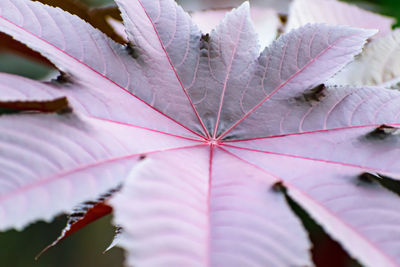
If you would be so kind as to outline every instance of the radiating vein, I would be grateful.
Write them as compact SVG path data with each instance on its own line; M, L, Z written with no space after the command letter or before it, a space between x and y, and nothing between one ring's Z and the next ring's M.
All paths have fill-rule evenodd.
M0 16L0 20L1 19L8 23L12 25L11 27L15 27L24 32L30 35L44 43L54 48L63 54L82 65L92 72L98 75L102 78L107 80L131 96L143 103L150 108L165 117L179 125L190 132L204 139L205 139L202 135L194 131L167 115L160 111L143 100L125 88L98 71L88 65L60 48L53 44L43 39L39 36L18 25L13 22L2 16Z
M244 23L246 17L243 17L241 22L235 42L234 48L232 52L232 53L228 67L226 74L220 99L219 107L217 115L216 123L214 128L213 137L215 140L218 129L219 123L219 122L223 105L225 93L227 88L227 84L229 79L231 70L236 53L238 45L239 40L240 42L240 37Z
M201 144L199 145L195 145L179 147L172 148L160 150L156 150L145 152L130 154L118 157L111 158L93 163L79 166L73 169L54 175L48 177L40 178L40 180L34 183L26 185L4 195L0 196L0 203L15 195L22 194L27 191L40 186L44 184L50 183L53 181L74 173L104 165L126 160L132 159L140 156L144 154L152 154L165 152L170 151L186 149L205 146Z
M377 169L365 166L360 165L352 164L336 161L321 159L302 156L295 155L291 154L281 153L268 151L260 150L256 149L246 148L224 144L223 146L241 150L245 150L254 152L268 154L283 157L295 158L308 161L313 161L320 162L328 164L338 165L355 168L361 169L365 171L369 171L375 173L386 173L387 171L385 170Z
M308 59L304 66L299 69L289 76L286 80L282 82L271 91L268 95L261 99L261 101L254 105L247 113L221 134L218 138L218 140L222 140L227 134L249 117L252 114L257 110L269 99L280 91L285 89L287 85L300 75L311 67L315 62L319 62L319 59L324 56L330 51L336 49L339 45L339 44L349 40L354 37L360 37L363 33L358 32L356 33L352 33L348 35L343 35L335 40L329 44L323 49L315 56ZM285 46L284 47L284 54L279 56L281 64L284 59L285 53ZM333 29L327 28L325 34L329 36L329 34ZM292 41L292 39L285 40L284 45L288 45L288 42ZM294 92L290 94L299 93L301 92ZM353 49L357 47L353 45L354 47ZM297 51L298 54L301 51ZM304 91L307 88L303 88ZM277 43L280 41L278 39ZM262 79L261 85L263 81ZM263 56L269 56L268 55Z
M162 131L149 128L136 125L128 123L121 122L107 119L94 116L87 116L87 117L98 120L104 121L115 124L123 125L129 127L138 128L144 130L151 131L149 132L154 132L162 134L179 138L188 140L201 142L203 143L206 141L203 139L197 139L183 136L170 133Z
M369 247L371 248L383 257L386 263L391 263L387 266L397 266L392 257L391 257L383 250L375 245L372 241L368 239L356 228L345 221L332 211L326 207L316 199L303 190L300 189L292 183L287 181L287 179L283 179L269 172L262 167L255 163L249 161L236 154L225 149L222 146L220 149L235 157L241 161L267 174L265 176L274 176L277 180L282 181L284 185L288 190L290 196L295 198L296 201L299 201L298 196L301 195L305 200L309 201L320 209L319 212L322 212L329 216L329 219L336 223L337 223L346 228ZM307 204L302 202L305 201L301 201L298 203L302 206ZM327 222L319 222L324 224Z
M177 72L168 54L164 45L152 20L140 0L137 0L144 11L153 28L156 35L168 61L175 75L175 76L179 83L182 89L192 108L203 129L205 134L206 134L206 140L210 136L202 120L199 115L197 110L194 105L192 101Z
M252 138L241 139L227 140L222 140L221 143L222 144L234 143L241 142L259 140L277 138L281 138L291 136L310 135L323 132L331 132L336 131L347 130L363 128L376 128L382 125L383 124L368 124L368 125L346 126L347 127L334 128L318 130L301 132L295 133L268 136ZM400 123L386 123L385 125L390 126L397 127L395 126L400 126Z

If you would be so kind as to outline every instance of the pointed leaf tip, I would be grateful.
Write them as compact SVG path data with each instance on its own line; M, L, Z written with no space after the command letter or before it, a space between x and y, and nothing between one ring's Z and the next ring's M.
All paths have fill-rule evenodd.
M233 9L233 12L242 12L247 16L250 18L250 5L249 1L246 1L244 2L239 6L235 9Z
M367 36L368 34L370 38L371 37L379 33L380 32L379 29L365 29Z
M239 9L250 9L250 5L249 1L246 1L242 3L238 8Z
M332 78L326 83L329 85L349 85L358 87L365 86L380 86L388 88L396 88L398 83L400 80L400 63L397 59L400 54L400 30L395 30L392 32L384 36L385 37L375 39L368 43L360 56L354 61L348 65L339 73Z

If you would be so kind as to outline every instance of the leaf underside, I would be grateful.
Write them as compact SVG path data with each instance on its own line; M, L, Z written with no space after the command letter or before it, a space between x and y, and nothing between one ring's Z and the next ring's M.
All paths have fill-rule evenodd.
M400 92L373 87L345 87L338 89L321 85L350 62L375 31L321 24L307 25L283 35L260 54L247 3L229 13L216 28L207 35L202 33L187 14L173 0L117 0L126 29L129 45L119 45L77 17L57 9L27 0L2 0L0 4L0 30L38 51L62 71L61 79L45 83L0 73L0 103L42 103L65 97L74 112L65 114L15 114L0 117L0 229L20 228L37 219L49 220L57 213L70 210L78 204L93 199L122 183L124 188L109 201L115 211L115 223L124 229L118 243L128 251L127 264L138 266L297 266L312 265L309 253L310 243L300 221L287 205L284 195L275 189L277 184L285 185L288 194L354 257L367 266L400 266L399 201L399 197L378 184L360 183L365 172L399 179L400 168L396 163L399 154Z

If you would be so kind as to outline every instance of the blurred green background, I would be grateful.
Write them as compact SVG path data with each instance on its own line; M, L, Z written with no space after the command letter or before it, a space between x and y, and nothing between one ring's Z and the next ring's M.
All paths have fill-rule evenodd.
M84 229L74 234L47 252L37 262L33 259L40 250L55 240L66 223L66 216L60 216L50 223L38 222L28 227L22 232L11 230L0 234L0 266L11 267L118 267L123 265L123 251L118 248L114 248L105 254L102 253L112 240L114 231L110 215L88 226ZM35 79L41 79L48 76L53 70L51 66L29 60L22 56L2 50L0 50L0 72L14 73ZM338 257L333 253L325 255L323 249L327 251L335 250L343 254L340 250L340 246L334 243L326 237L321 228L314 224L298 207L294 207L301 216L307 228L311 232L311 236L315 245L321 248L321 254L328 259L319 265L324 267L333 266L337 267L346 266L358 266L356 262L347 259L341 266L329 264L329 257ZM396 18L400 22L400 0L347 0L366 8ZM97 7L113 3L113 0L76 0L92 7ZM201 6L202 0L180 0L179 2L189 7L194 6Z

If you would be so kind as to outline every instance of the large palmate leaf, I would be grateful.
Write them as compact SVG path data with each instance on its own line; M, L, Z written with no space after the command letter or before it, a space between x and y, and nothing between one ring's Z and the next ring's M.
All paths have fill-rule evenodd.
M20 228L37 219L50 219L58 213L71 210L80 202L95 199L122 183L122 189L110 202L115 211L115 224L124 228L118 243L128 251L127 264L136 266L312 266L308 251L311 245L301 224L286 202L285 197L293 198L355 257L367 266L400 266L400 260L399 197L372 181L383 176L399 179L400 168L396 163L400 153L399 136L400 92L371 87L357 88L344 87L339 90L321 85L350 62L361 50L364 44L377 31L322 24L305 25L282 36L259 54L258 36L253 28L247 3L229 13L213 31L204 35L188 15L173 0L117 0L126 29L129 46L117 44L78 18L60 10L27 0L1 0L0 5L0 30L40 52L63 72L56 81L43 83L7 74L0 74L0 103L14 114L0 116L0 229ZM65 104L68 98L69 109L48 108L44 115L41 108L59 102Z

